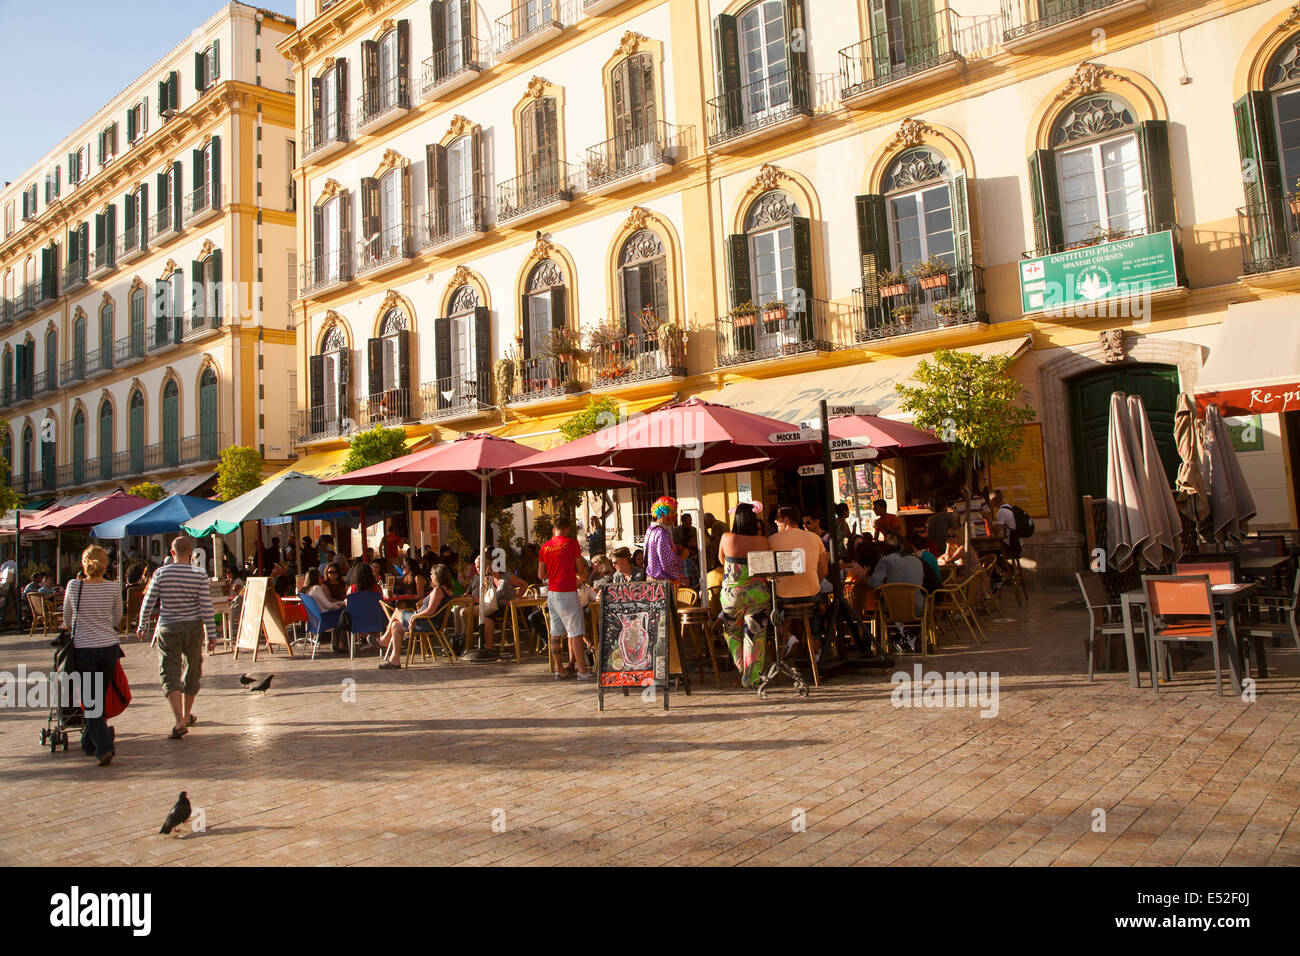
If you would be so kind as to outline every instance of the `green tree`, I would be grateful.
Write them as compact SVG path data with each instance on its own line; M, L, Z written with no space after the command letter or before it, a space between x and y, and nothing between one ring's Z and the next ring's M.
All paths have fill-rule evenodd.
M1007 370L1014 359L1009 356L982 356L939 348L931 360L920 361L913 378L919 383L917 387L898 385L902 408L914 414L914 425L934 433L950 445L943 461L950 471L964 473L966 512L969 516L974 467L977 459L986 465L1008 460L1020 446L1021 426L1034 421L1035 413L1024 400L1025 392ZM969 547L969 525L966 521L966 543Z
M11 470L9 462L4 456L0 455L0 515L16 508L21 507L24 502L24 496L11 486ZM8 421L0 419L0 431L8 431Z
M260 453L254 448L247 446L229 446L223 450L217 470L218 478L218 498L223 501L229 501L258 487L262 484L263 459Z
M404 429L376 427L354 434L350 440L350 450L344 465L344 472L350 472L382 463L406 455L406 439Z
M167 495L162 486L153 481L144 481L128 489L128 494L146 499L152 501L158 501Z

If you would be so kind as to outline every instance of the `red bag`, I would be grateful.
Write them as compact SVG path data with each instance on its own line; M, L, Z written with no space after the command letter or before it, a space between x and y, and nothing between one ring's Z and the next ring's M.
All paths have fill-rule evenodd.
M121 714L131 702L132 697L130 687L119 657L116 663L114 672L105 690L104 715L106 719L111 719Z

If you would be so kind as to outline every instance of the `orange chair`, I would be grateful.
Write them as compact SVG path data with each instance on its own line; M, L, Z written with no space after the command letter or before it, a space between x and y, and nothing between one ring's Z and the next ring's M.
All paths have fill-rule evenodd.
M1211 586L1229 585L1234 583L1235 566L1233 562L1227 561L1220 562L1181 562L1175 565L1175 576L1199 576L1204 575L1209 577Z
M1146 595L1149 615L1149 650L1151 662L1153 692L1158 692L1158 672L1165 667L1164 653L1158 653L1166 643L1210 643L1212 648L1217 692L1222 696L1222 675L1219 649L1220 623L1215 612L1208 575L1192 576L1149 576L1143 578L1143 587Z

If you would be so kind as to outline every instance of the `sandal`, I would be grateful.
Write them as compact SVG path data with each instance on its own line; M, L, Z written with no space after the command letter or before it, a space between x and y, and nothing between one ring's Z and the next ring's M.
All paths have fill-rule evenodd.
M401 665L391 662L384 662L379 665L377 669L401 669Z
M187 719L186 726L192 726L196 724L197 720L196 716L191 713Z
M174 727L169 735L169 739L178 740L182 739L188 731L185 727Z

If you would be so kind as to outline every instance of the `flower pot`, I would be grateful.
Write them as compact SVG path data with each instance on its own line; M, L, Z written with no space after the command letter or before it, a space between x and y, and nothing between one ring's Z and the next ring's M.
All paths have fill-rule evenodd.
M754 315L750 313L735 316L734 322L737 329L751 328L754 324Z
M899 325L905 329L909 330L916 313L906 313L896 316Z
M908 291L908 287L906 283L900 283L898 284L883 286L880 291L882 297L888 298L906 295Z
M785 321L788 315L788 309L785 307L767 309L764 313L764 318L766 322L773 322L780 323Z
M920 277L919 282L921 289L928 290L946 287L948 284L948 276L945 272L940 274Z
M1289 200L1290 209L1293 215L1300 217L1300 196Z

